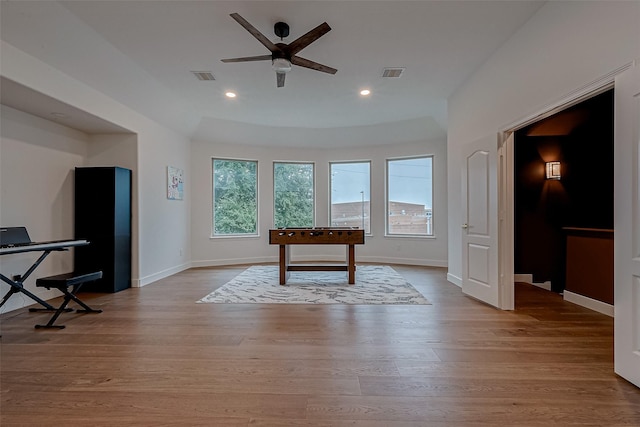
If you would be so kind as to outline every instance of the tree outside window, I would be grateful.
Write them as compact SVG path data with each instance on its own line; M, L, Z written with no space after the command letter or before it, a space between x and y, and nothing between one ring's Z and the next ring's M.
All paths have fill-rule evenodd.
M257 208L258 204L257 171L257 161L249 161L222 159L213 159L213 236L238 235L257 235Z
M276 228L289 227L314 227L314 167L313 163L282 163L278 162L274 164L274 224Z

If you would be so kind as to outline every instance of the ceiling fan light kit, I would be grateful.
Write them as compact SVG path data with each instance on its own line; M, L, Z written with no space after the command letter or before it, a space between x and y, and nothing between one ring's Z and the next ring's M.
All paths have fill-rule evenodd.
M292 64L303 67L330 74L335 74L337 69L297 56L297 53L331 30L330 26L325 22L288 44L280 43L275 44L237 13L232 13L230 16L242 26L270 51L272 55L263 55L257 56L222 59L221 61L226 63L271 60L273 69L276 73L277 81L277 87L284 87L285 76L291 69ZM277 22L274 26L274 32L281 40L289 35L289 25L283 22Z
M272 64L273 70L277 73L286 73L290 71L291 71L291 62L288 60L284 58L276 58L272 60Z

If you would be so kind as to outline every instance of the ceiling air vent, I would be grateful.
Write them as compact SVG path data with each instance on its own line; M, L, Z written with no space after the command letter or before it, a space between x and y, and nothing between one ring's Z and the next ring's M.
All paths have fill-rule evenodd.
M387 78L397 78L401 77L402 73L404 72L405 68L385 68L382 73L382 77Z
M207 71L190 71L199 79L197 80L206 81L211 81L216 80L214 76L211 72Z

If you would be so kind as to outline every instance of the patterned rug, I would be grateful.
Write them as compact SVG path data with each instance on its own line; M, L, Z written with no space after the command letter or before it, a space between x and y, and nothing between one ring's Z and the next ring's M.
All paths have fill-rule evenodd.
M278 266L252 266L221 287L197 302L202 303L255 303L310 304L388 304L427 305L431 304L415 288L393 269L388 266L367 266L357 266L355 285L348 285L347 272L291 272L286 285L279 285L279 275Z

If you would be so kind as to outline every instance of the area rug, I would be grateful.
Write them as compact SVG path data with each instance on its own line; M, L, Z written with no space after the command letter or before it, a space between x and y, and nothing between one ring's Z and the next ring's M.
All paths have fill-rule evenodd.
M356 283L349 286L346 272L291 272L286 285L279 285L279 266L252 266L221 287L197 302L202 303L259 303L292 304L391 304L424 305L431 304L416 289L390 266L357 266Z

